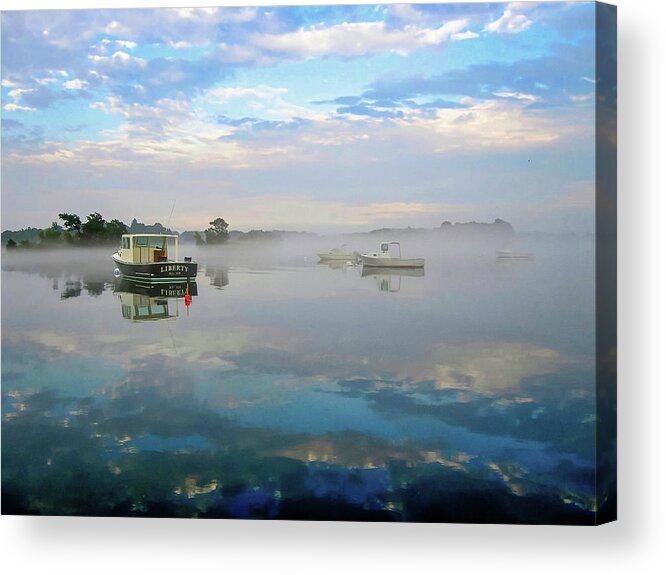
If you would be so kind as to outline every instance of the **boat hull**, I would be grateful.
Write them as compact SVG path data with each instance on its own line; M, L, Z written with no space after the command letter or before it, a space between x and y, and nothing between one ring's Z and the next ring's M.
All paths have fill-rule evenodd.
M193 297L198 295L198 290L196 281L187 282L162 282L154 283L150 282L132 281L127 280L127 278L122 277L116 280L114 287L114 291L119 293L123 292L142 295L152 298L182 298L189 294Z
M158 283L190 282L195 280L197 273L197 263L193 262L167 262L145 263L136 264L123 261L112 255L112 258L124 278L131 281Z
M361 255L361 259L364 266L379 268L424 268L424 258L419 258L406 259L400 258L395 258L377 257L365 255Z

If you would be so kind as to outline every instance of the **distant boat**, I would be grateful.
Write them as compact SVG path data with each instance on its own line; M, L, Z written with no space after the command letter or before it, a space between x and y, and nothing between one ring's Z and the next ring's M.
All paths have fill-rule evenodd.
M363 265L368 267L411 268L424 268L424 258L402 258L400 243L396 241L381 242L379 252L363 254L360 257ZM397 256L391 253L390 246L397 246Z
M112 256L121 275L125 278L132 281L149 282L186 282L195 280L197 272L197 263L192 262L190 258L179 259L178 235L164 234L123 234L121 240L121 246Z
M527 259L532 258L533 254L526 252L519 252L507 250L497 250L496 253L498 259Z
M357 253L349 253L344 250L340 248L332 248L329 252L319 253L317 255L321 261L356 261L357 257Z

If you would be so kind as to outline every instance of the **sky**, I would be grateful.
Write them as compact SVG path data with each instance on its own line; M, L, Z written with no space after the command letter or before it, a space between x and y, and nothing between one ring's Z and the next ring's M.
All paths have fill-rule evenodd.
M2 11L2 229L49 226L59 213L100 213L108 220L160 222L180 231L206 228L212 219L222 216L235 230L268 229L308 230L323 233L361 231L385 227L437 227L443 222L508 220L520 231L592 233L594 229L595 51L593 2L345 5Z

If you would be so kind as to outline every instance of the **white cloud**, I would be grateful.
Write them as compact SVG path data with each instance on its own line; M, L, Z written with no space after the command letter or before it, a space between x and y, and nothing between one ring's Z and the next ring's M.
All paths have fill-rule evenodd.
M124 37L130 36L130 29L119 22L114 20L107 25L104 29L104 33L115 36L126 36Z
M479 34L474 32L470 30L467 30L467 31L460 33L453 34L451 37L452 40L458 41L462 40L478 38Z
M131 50L132 50L137 47L137 43L132 41L122 40L116 40L115 43L117 46Z
M36 111L36 109L31 107L25 106L18 104L22 97L26 93L30 93L36 91L33 89L16 88L9 91L8 96L14 99L14 103L9 103L4 106L5 110L10 112L19 111Z
M287 88L259 85L254 87L219 87L208 90L203 94L201 100L209 104L224 104L235 99L242 99L251 101L251 105L261 117L274 120L288 121L297 118L313 120L324 120L328 117L325 112L313 111L312 109L287 102L284 97L288 92Z
M449 21L438 28L423 28L413 25L407 25L400 29L389 29L384 22L366 22L344 23L328 27L321 25L313 26L282 34L254 35L251 39L253 43L265 49L305 58L327 56L353 57L382 52L393 52L401 54L407 54L421 47L439 45L468 26L468 19Z
M33 89L29 89L18 88L11 90L8 92L8 96L12 97L15 100L20 100L23 94L26 93L30 93L36 91Z
M238 7L240 8L224 7L223 9L216 7L184 7L180 8L168 9L167 12L174 20L189 20L196 21L200 23L220 23L224 22L241 23L252 21L256 18L258 11L257 7Z
M512 9L507 9L499 19L486 25L483 31L499 33L511 33L513 34L522 32L528 29L533 22L530 19L523 15L514 13Z
M593 99L595 95L595 93L591 93L575 95L571 95L569 96L571 101L576 102L582 102L589 101Z
M4 109L10 112L15 111L36 111L36 109L34 108L24 106L16 105L18 104L9 103L4 106Z
M525 93L517 92L497 92L493 95L500 97L520 100L524 100L532 102L538 101L539 99L537 96Z
M89 87L89 83L87 81L78 79L74 79L63 83L63 88L67 89L76 90L81 90Z
M425 20L425 15L419 10L411 4L396 4L394 5L390 5L388 9L389 14L404 22L415 23L421 22Z
M172 47L179 50L182 49L188 49L192 47L192 43L185 41L179 41L175 42L170 40L169 45Z
M117 51L111 56L89 55L88 58L97 65L110 66L118 68L145 68L147 62L143 59L134 57L122 51Z
M230 87L220 87L211 89L206 92L206 99L211 103L219 103L226 102L233 99L253 97L261 99L274 99L288 92L287 88L277 88L264 85L260 85L255 87L240 88Z

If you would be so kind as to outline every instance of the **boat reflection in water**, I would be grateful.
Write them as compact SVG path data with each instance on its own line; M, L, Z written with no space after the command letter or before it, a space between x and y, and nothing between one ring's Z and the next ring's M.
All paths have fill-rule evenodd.
M424 277L424 268L411 268L369 267L363 266L361 273L361 277L371 277L375 279L379 291L384 292L397 292L401 290L401 277Z
M166 284L142 284L120 279L114 284L114 292L120 299L123 318L136 322L154 321L179 318L180 312L180 302L183 301L189 316L189 307L191 303L191 298L197 295L197 282Z
M359 265L355 261L347 260L321 260L317 262L317 266L327 267L331 269L340 269L345 270L349 268L355 268Z

